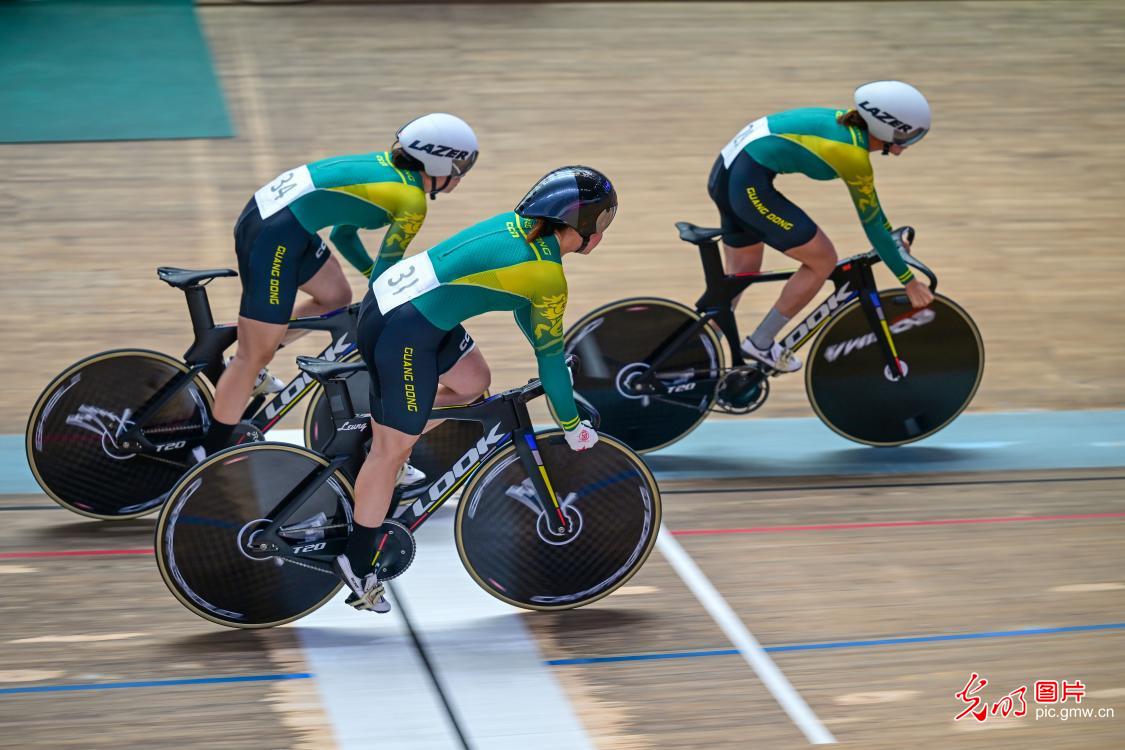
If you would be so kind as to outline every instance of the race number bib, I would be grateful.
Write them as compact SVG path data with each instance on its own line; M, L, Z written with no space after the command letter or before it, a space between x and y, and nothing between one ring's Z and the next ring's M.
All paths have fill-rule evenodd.
M283 173L256 192L255 197L259 210L262 219L266 219L284 208L300 197L315 190L309 170L305 164L292 170Z
M372 290L377 299L380 311L385 315L398 306L415 298L440 285L428 254L423 253L398 262L388 269L372 282Z
M769 128L767 118L763 117L750 123L745 127L722 149L721 154L725 167L729 169L736 158L750 142L771 134Z

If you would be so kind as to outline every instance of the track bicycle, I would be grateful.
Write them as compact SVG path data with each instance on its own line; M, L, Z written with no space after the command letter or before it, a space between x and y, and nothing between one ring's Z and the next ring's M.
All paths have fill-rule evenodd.
M44 492L65 508L82 515L107 520L133 518L155 511L177 480L193 462L190 450L201 443L212 420L212 389L225 367L223 352L237 340L237 325L214 323L205 285L216 278L238 276L232 269L189 270L161 266L156 273L161 280L185 293L195 339L181 360L149 349L115 349L92 355L68 367L46 387L31 410L26 431L26 451L30 469ZM331 411L320 388L308 374L301 372L268 400L266 394L255 395L245 411L237 434L240 440L256 440L273 428L298 402L311 395L304 421L304 441L307 446L324 447L331 432ZM324 315L291 320L290 328L327 332L330 340L319 357L332 361L359 360L355 339L359 302ZM443 469L450 457L459 456L480 437L478 425L450 423L428 434L418 445L411 461L424 472ZM370 377L362 370L347 381L352 399L366 409Z
M728 275L724 271L717 241L721 231L678 222L679 237L699 249L706 286L694 309L662 298L631 298L605 305L584 316L565 333L565 350L581 357L584 369L575 375L574 388L579 406L600 411L603 430L643 453L666 447L692 432L711 411L745 415L761 407L768 397L771 368L743 357L732 302L750 285L788 280L796 270ZM833 432L868 446L896 446L920 440L942 429L966 408L980 384L984 362L983 342L973 319L950 298L937 294L929 306L914 310L902 288L878 290L871 267L881 261L874 250L840 260L829 278L835 287L830 295L781 339L783 349L791 353L812 342L805 370L806 394L815 413ZM930 289L936 292L937 275L898 242L905 262L928 278ZM912 243L914 229L904 226L893 234ZM720 333L727 343L732 365L726 366Z
M597 601L627 582L648 558L660 527L661 507L658 486L642 460L624 444L607 436L583 453L571 452L560 429L534 431L526 403L544 393L539 379L474 404L434 409L433 417L481 424L482 437L383 524L376 539L376 568L381 581L400 576L415 558L414 532L460 489L454 537L464 568L487 593L514 606L536 610L572 609ZM335 428L322 453L291 445L263 442L232 447L210 456L182 477L161 510L156 527L156 559L165 583L180 602L195 614L221 625L243 628L271 627L301 618L330 600L341 586L330 562L344 550L352 522L354 480L370 442L370 416L354 411L343 380L363 363L334 363L300 356L299 367L326 389Z

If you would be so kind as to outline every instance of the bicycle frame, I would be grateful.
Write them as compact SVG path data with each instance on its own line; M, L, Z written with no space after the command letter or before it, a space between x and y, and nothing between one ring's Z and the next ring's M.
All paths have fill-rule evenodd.
M484 436L440 476L425 487L410 494L394 514L394 519L414 532L472 476L478 468L511 442L531 481L535 497L520 498L537 504L541 512L558 518L561 526L548 526L549 533L565 535L567 523L562 501L556 496L540 454L526 403L544 393L539 380L532 380L527 386L502 393L470 405L434 408L434 418L479 422L485 426ZM320 487L331 480L336 471L341 471L354 481L365 458L370 438L370 414L355 414L345 381L346 375L364 369L362 362L336 367L332 375L323 379L311 376L323 385L331 408L335 431L323 449L329 463L308 476L284 498L270 515L269 523L255 535L256 550L275 556L296 559L303 563L331 573L331 561L343 551L343 538L314 550L294 549L308 547L304 539L286 539L286 525Z
M740 337L732 305L737 296L754 284L789 280L797 270L787 270L759 273L725 274L716 238L697 243L704 272L705 290L695 305L699 318L681 327L644 361L650 368L646 376L638 379L635 384L638 394L659 396L667 390L657 377L660 365L688 341L699 334L705 326L715 324L723 334L731 353L731 363L734 368L746 367L747 363L741 352ZM872 250L839 261L828 279L834 283L834 291L782 338L782 347L790 351L799 350L850 301L858 297L887 365L892 373L903 374L888 321L884 314L871 268L881 260ZM937 279L931 270L911 255L903 252L903 258L910 266L918 269L929 279L931 291L936 289ZM709 387L716 386L722 376L702 378L696 372L692 382ZM911 242L915 231L908 226L894 231L896 239L902 234Z
M183 356L189 370L177 374L135 412L130 417L131 426L122 434L118 444L127 449L153 453L187 449L200 443L204 437L162 444L153 444L144 433L144 428L150 418L166 403L201 374L216 384L225 367L223 354L237 339L237 324L214 324L204 282L184 287L195 340ZM317 357L330 361L341 361L356 352L355 335L360 303L352 304L321 316L294 319L288 324L291 329L328 331L331 336L330 343ZM285 387L267 402L264 396L256 396L241 416L261 432L267 432L282 418L313 388L314 380L304 372L300 371Z

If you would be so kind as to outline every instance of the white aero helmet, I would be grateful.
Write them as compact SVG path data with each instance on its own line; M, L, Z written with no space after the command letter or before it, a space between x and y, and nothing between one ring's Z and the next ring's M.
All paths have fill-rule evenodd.
M415 119L405 125L396 133L397 143L407 154L420 162L425 173L433 177L460 177L469 171L478 157L478 143L474 131L465 121L453 115L445 113L431 113Z
M901 81L885 80L863 84L855 90L855 102L857 110L867 124L869 133L888 144L905 146L915 143L923 138L931 127L931 110L926 98L914 87Z

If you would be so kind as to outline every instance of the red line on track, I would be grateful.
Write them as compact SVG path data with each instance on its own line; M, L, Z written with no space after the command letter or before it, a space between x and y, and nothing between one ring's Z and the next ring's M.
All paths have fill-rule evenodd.
M1125 517L1125 512L1118 513L1102 513L1012 517L940 519L900 521L845 523L806 525L787 525L726 529L713 529L681 530L670 532L675 536L735 534L769 533L773 532L847 530L873 528L907 527L967 524L1001 523L1118 518Z
M102 556L151 555L155 551L150 548L145 549L107 549L83 550L37 551L0 553L0 559L19 559L61 557Z

